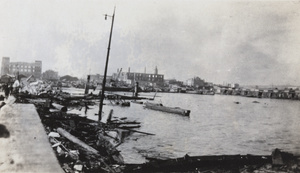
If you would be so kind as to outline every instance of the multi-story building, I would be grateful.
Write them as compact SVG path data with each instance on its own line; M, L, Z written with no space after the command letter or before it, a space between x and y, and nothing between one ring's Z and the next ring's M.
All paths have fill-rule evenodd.
M1 71L1 76L7 74L9 74L9 68L10 58L8 57L4 57L2 58Z
M189 86L196 87L194 88L203 87L206 85L206 82L202 79L198 77L194 77L194 78L189 79L186 81L186 85Z
M40 79L42 76L42 61L40 61L36 60L36 61L31 63L27 62L10 62L10 58L8 57L4 57L2 58L1 75L10 74L14 75L21 74L28 77L28 76L32 75L36 78Z
M134 84L135 82L139 82L141 86L142 85L163 85L164 81L164 75L162 74L158 74L158 70L156 66L154 73L144 73L130 72L130 69L126 72L117 73L113 74L113 79L115 79L119 81L122 81L128 84Z

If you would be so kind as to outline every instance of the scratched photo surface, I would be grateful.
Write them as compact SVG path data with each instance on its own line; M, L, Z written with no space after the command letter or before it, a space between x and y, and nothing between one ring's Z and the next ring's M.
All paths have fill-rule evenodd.
M263 155L270 156L276 148L295 155L300 155L300 12L300 1L230 1L162 0L139 1L69 0L58 1L0 0L0 54L1 58L0 99L0 172L62 172L71 169L84 172L89 167L77 161L83 157L78 149L65 140L61 141L63 136L82 148L98 156L103 138L111 140L109 145L114 152L109 154L116 163L141 164L153 159L170 159L186 157L214 155ZM73 165L67 164L58 164L66 154L74 161ZM115 169L107 161L100 160L102 166L106 165L107 170ZM95 126L83 130L94 122ZM83 140L79 145L77 139ZM83 141L89 137L90 141Z

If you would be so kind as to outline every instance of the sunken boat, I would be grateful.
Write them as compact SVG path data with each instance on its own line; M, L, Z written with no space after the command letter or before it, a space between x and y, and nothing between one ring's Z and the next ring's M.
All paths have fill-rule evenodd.
M164 112L172 113L181 115L185 116L189 116L190 114L190 110L184 109L177 107L171 107L163 106L163 105L159 103L155 103L145 102L145 108L152 109L152 110L156 110Z

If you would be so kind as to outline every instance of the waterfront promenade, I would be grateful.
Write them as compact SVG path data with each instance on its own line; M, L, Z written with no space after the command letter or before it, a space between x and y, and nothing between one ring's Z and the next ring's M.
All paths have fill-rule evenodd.
M2 134L0 140L0 172L53 172L58 173L63 171L60 166L48 140L46 133L42 124L39 116L33 104L17 104L13 103L15 98L11 97L6 101L8 103L0 109L0 122ZM9 134L3 134L3 127L8 130Z

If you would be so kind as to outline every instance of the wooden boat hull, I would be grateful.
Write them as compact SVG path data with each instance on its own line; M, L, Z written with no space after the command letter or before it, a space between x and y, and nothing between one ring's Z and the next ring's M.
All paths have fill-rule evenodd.
M168 107L164 106L161 104L157 104L146 102L145 105L145 107L149 109L156 110L164 112L172 113L181 115L188 116L190 115L190 110L183 109L176 107Z

